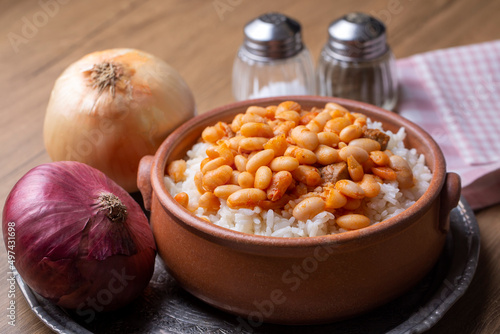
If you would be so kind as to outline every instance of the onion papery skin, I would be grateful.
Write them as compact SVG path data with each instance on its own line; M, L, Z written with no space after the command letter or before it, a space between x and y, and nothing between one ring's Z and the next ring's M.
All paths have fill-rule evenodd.
M17 182L6 199L3 214L3 229L4 241L7 247L8 224L15 223L15 267L23 279L34 291L60 306L80 311L88 309L95 311L108 311L121 307L139 296L149 282L153 274L156 251L154 239L147 218L138 204L126 191L101 172L83 163L62 161L40 165L32 169ZM126 218L122 221L113 221L107 217L108 210L104 210L98 204L98 198L103 194L111 194L118 197L127 210Z
M140 159L146 155L153 155L169 133L195 115L195 103L192 93L186 83L177 71L162 60L150 54L134 49L110 49L89 54L72 64L58 77L53 88L47 108L44 123L44 139L46 150L53 161L79 161L99 169L129 192L137 191L137 172ZM100 87L94 85L96 81L93 77L96 73L95 67L103 64L113 64L117 78L113 85Z

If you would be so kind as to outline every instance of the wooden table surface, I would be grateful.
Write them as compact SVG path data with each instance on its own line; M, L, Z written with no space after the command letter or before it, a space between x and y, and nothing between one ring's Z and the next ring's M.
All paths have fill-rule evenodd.
M441 0L435 1L389 0L365 1L357 0L273 1L253 0L168 1L151 0L98 1L56 0L27 1L3 0L0 4L0 86L0 143L0 202L4 203L6 196L17 180L34 166L51 161L43 147L42 128L45 110L54 81L67 66L84 55L93 51L117 47L129 47L141 49L162 58L179 71L193 91L199 112L233 101L230 86L232 64L235 53L242 40L242 27L248 21L266 11L280 11L297 19L302 23L305 42L316 60L326 39L326 28L332 20L350 11L361 11L377 16L384 21L388 29L388 41L398 59L430 50L500 39L500 1ZM470 289L429 333L500 333L500 204L475 213L481 229L482 244L479 265ZM15 327L8 324L7 309L9 303L7 277L8 273L5 248L0 246L0 333L47 333L51 332L31 311L18 288L15 292Z

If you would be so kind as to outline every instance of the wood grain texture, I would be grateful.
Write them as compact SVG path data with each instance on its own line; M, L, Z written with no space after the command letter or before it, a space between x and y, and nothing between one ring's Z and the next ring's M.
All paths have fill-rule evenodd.
M263 12L279 11L298 19L304 28L304 39L316 61L326 38L326 28L332 20L350 11L362 11L379 17L387 24L388 40L397 58L436 49L481 42L500 38L498 19L500 12L500 1L439 0L435 1L411 0L378 0L369 2L358 0L269 1L257 0L217 0L201 1L149 0L99 1L65 0L27 1L5 0L0 3L0 85L2 93L0 100L0 155L2 163L0 167L0 202L3 203L10 190L19 178L36 165L50 161L43 145L42 132L44 113L54 81L67 66L84 55L93 51L116 47L129 47L141 49L162 58L179 71L193 91L199 112L233 101L230 85L233 58L242 40L242 28L245 23ZM482 241L481 256L477 273L470 289L430 333L494 333L500 330L500 205L478 212L477 217L480 225ZM20 291L16 290L16 327L8 326L6 308L9 302L8 296L6 250L0 246L0 333L51 333L30 310ZM218 2L227 4L226 11L217 11L214 5ZM31 23L35 29L29 30L27 22ZM12 41L14 34L18 36L17 43Z

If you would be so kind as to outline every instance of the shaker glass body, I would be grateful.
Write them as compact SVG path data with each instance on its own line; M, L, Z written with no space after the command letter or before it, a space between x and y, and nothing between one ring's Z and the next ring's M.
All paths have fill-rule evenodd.
M398 85L396 71L395 58L390 50L381 56L372 60L356 61L346 61L333 58L325 46L320 55L317 68L318 92L320 95L346 98L365 102L390 110L394 109L397 102L398 94Z
M236 100L241 100L265 97L289 95L314 95L316 92L316 86L314 68L310 53L307 48L303 48L299 53L292 57L281 59L273 59L262 61L254 59L243 46L239 49L233 65L232 84L233 94Z

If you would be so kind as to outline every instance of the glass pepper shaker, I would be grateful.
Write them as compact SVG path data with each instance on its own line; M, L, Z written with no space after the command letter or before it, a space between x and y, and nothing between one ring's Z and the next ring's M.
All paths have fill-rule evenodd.
M350 13L330 23L328 30L329 38L322 50L319 59L316 74L320 95L346 98L366 102L390 110L396 106L398 95L398 85L396 71L395 59L393 54L386 42L386 29L383 23L368 15L361 13Z
M309 51L303 44L300 23L280 13L266 13L248 23L244 28L244 41L239 49L233 65L232 82L233 94L236 100L241 100L264 97L288 95L312 95L316 93L314 67Z

